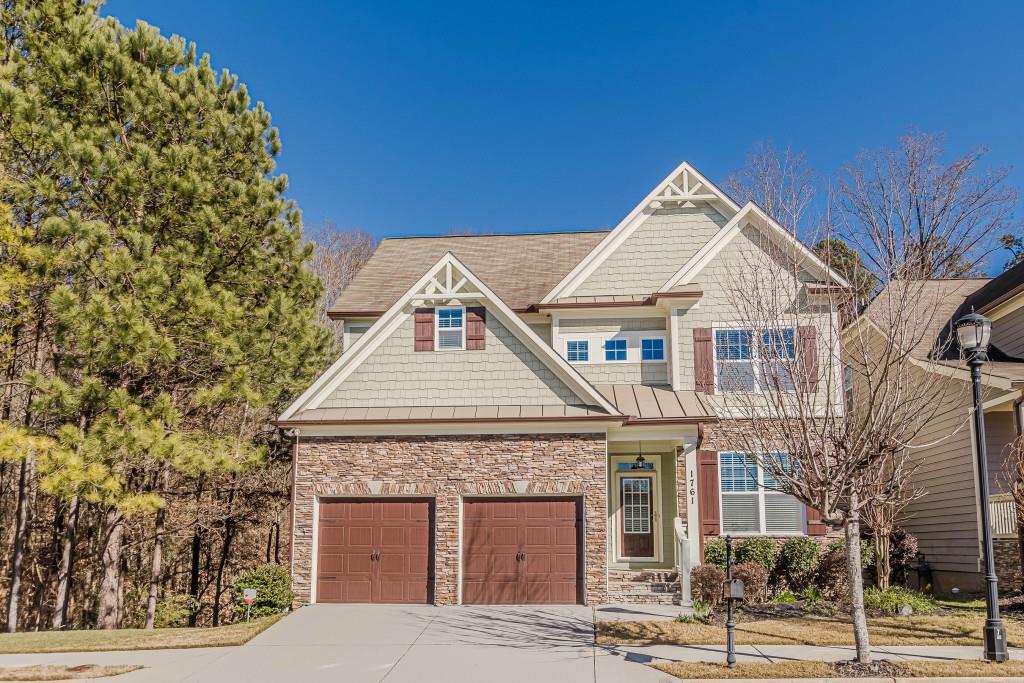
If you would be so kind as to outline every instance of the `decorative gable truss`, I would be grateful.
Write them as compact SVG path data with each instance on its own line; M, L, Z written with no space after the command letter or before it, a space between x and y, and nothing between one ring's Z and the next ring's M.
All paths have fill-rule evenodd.
M572 296L576 289L591 275L656 211L663 208L692 208L702 206L710 206L727 219L735 215L741 208L713 183L688 163L684 161L658 184L606 237L598 246L558 283L544 298L541 303L546 304L560 298Z
M587 405L598 407L612 416L621 416L620 412L571 365L559 355L532 330L491 290L450 252L448 252L402 296L327 370L280 416L279 421L288 421L302 411L318 408L345 379L372 355L374 351L420 309L438 306L465 306L487 310L532 352L536 357Z

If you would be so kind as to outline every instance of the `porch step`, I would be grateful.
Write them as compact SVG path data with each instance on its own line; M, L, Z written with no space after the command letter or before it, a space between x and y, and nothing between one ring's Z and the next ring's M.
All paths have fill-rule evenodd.
M609 570L609 601L630 604L647 604L680 605L680 587L677 573L673 571L641 571Z

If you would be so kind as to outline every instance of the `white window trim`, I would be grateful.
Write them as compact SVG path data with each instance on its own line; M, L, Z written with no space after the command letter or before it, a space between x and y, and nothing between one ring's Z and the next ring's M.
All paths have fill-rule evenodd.
M718 487L720 534L728 534L735 537L768 536L765 509L765 501L764 470L758 458L753 458L757 473L756 490L743 492L726 492L722 490L722 453L734 453L740 455L747 455L742 451L718 451ZM757 493L760 530L755 532L725 532L724 499L726 495L748 495L752 493ZM806 506L801 504L801 524L802 530L797 532L771 532L770 537L794 537L807 536L807 521ZM773 491L767 491L768 495L792 496L781 492Z
M620 336L612 336L603 340L601 346L601 362L608 364L616 364L629 363L630 361L629 356L630 346L628 337ZM607 359L607 343L611 341L620 341L625 342L624 357L621 359Z
M667 342L664 336L642 336L639 341L640 363L666 363L668 356ZM663 357L660 359L643 359L643 342L648 340L658 340L662 341L662 349Z
M439 306L435 307L434 322L434 350L444 352L466 350L466 345L467 327L466 306ZM440 348L439 339L439 333L441 328L439 327L440 313L443 310L458 310L462 311L461 344L458 348ZM445 328L450 330L455 328Z
M588 364L592 362L591 342L592 340L588 338L571 338L567 337L564 339L563 356L570 364ZM569 343L583 343L587 344L587 360L569 360Z
M751 357L750 362L753 368L755 388L751 391L726 391L721 388L719 382L719 364L717 340L717 332L722 331L749 331L753 334L756 330L748 326L736 325L734 326L724 326L712 328L713 368L715 393L724 395L761 394L771 393L771 389L766 391L763 387L762 377L763 373L760 355L760 346L752 340L751 345ZM798 350L799 340L797 334L797 329L791 326L781 326L776 329L782 330L789 329L793 331L794 339L794 357ZM796 377L793 377L794 389L785 392L790 393L795 392Z

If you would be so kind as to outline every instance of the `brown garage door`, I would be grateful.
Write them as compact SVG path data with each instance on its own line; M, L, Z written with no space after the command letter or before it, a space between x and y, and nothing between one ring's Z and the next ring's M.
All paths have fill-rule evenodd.
M431 601L432 575L431 539L432 509L430 501L410 500L377 501L353 500L320 503L318 539L317 586L316 598L318 602L373 603L426 603Z
M573 499L536 498L532 499L489 499L467 500L464 504L464 571L462 600L466 604L573 604L581 601L582 594L580 555L580 532L582 528L579 502Z

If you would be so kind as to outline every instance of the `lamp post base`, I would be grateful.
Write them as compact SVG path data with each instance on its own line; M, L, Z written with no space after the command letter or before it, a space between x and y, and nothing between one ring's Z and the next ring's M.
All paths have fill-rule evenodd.
M989 661L1002 662L1007 661L1009 657L1007 645L1007 636L1005 627L1001 620L987 620L984 629L984 658Z

